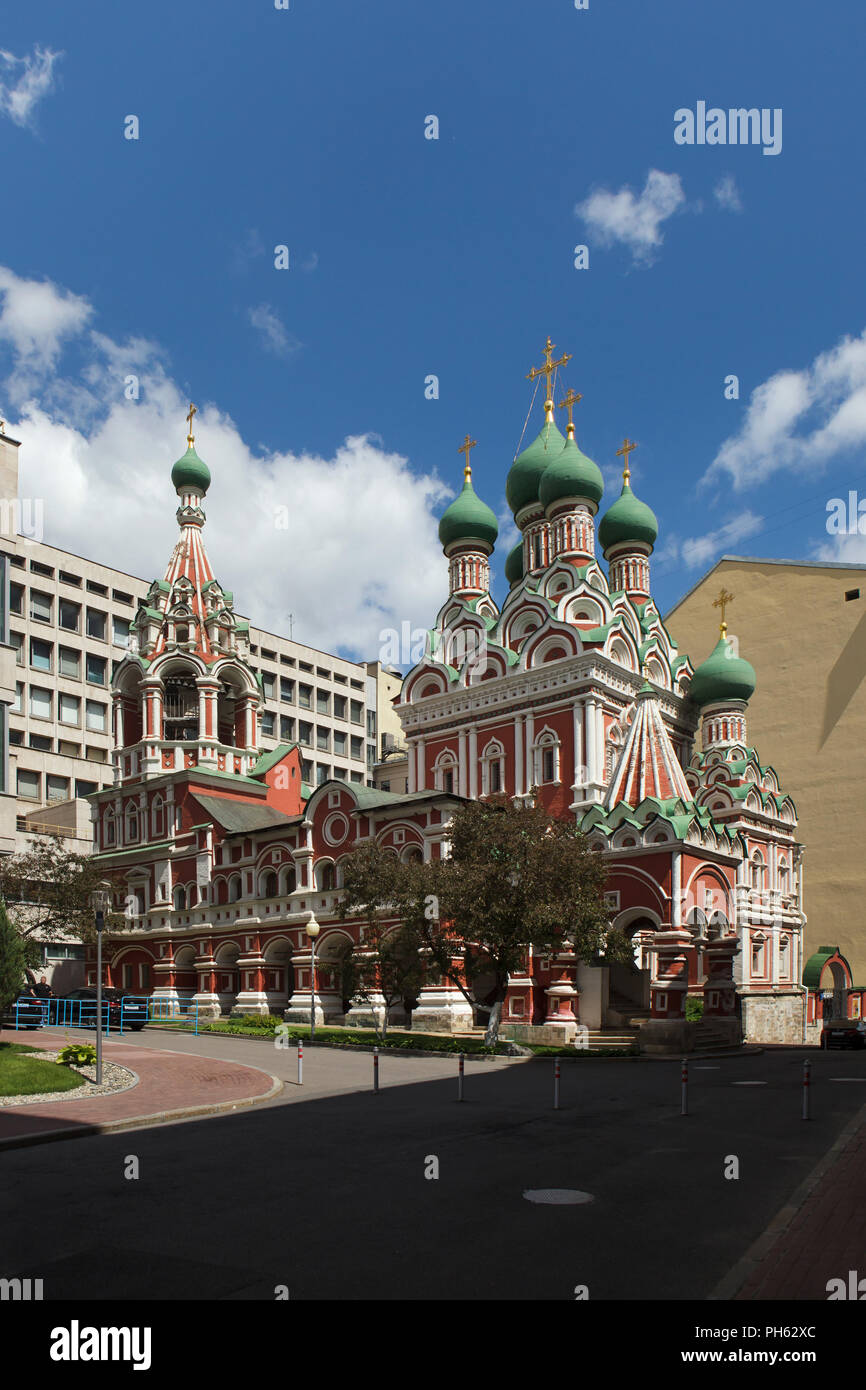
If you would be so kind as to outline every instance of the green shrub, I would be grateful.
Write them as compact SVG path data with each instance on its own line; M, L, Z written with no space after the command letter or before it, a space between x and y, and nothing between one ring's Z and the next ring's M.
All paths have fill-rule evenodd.
M93 1064L97 1061L96 1047L90 1044L70 1044L58 1052L57 1063L61 1065L72 1066L81 1066Z
M686 1022L698 1022L702 1020L704 1009L704 1002L702 998L690 996L686 998L685 1013Z

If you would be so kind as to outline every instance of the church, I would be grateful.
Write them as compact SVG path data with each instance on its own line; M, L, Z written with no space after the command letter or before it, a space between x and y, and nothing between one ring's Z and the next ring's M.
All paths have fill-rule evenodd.
M513 461L505 492L521 539L504 561L509 590L500 609L490 593L490 561L498 535L496 516L474 491L467 435L463 489L442 516L438 530L447 564L448 594L430 631L423 657L406 676L397 707L408 748L409 787L404 795L332 779L313 789L304 782L298 744L258 750L259 679L250 664L249 634L211 568L203 541L204 501L212 480L189 432L187 452L172 467L180 535L162 580L155 580L133 623L134 643L112 680L115 784L93 796L94 852L132 926L111 941L107 979L127 992L198 1004L200 1014L278 1012L288 1019L363 1024L376 1004L343 998L340 961L364 928L338 917L345 856L372 839L405 859L447 855L449 818L462 799L504 793L516 799L535 797L552 816L573 819L608 866L606 898L611 924L626 931L635 945L632 966L527 955L523 972L511 979L501 1018L505 1036L573 1039L578 1029L640 1028L641 1046L683 1047L687 996L702 999L704 1025L716 1038L797 1043L804 1038L802 860L795 805L747 739L747 708L757 677L728 634L725 612L733 597L722 589L720 639L700 664L680 653L652 598L650 572L658 520L630 486L631 440L623 441L623 489L599 517L604 488L601 470L576 444L573 410L581 396L565 393L566 436L554 421L554 381L570 356L556 360L548 337L543 362L528 377L545 385L544 420L538 435ZM457 988L431 977L421 990L410 1020L418 1030L461 1031L480 1021Z

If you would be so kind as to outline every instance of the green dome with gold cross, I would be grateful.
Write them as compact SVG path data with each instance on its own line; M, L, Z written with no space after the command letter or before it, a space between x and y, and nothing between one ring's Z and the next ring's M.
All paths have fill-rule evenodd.
M176 490L191 487L206 494L211 482L210 470L197 454L194 447L194 438L192 432L192 421L197 409L192 403L187 418L189 425L189 433L187 437L188 448L185 454L174 463L171 473L172 483Z
M469 463L469 450L476 445L467 434L464 444L459 451L465 454L464 483L462 491L446 510L440 519L438 531L440 541L444 549L458 541L478 540L494 548L498 533L498 524L495 514L476 494L471 481L471 467Z

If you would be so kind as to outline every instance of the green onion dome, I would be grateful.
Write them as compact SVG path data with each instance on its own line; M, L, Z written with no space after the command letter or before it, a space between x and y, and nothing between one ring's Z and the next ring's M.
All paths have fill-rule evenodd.
M600 543L605 554L613 547L627 542L638 542L653 547L658 535L658 521L652 510L635 496L628 482L624 482L620 496L605 513L600 522L598 534Z
M555 423L545 423L536 439L515 460L508 474L506 482L506 495L509 507L515 515L525 507L538 502L541 478L549 466L561 453L565 445L565 440Z
M538 495L541 502L546 508L556 501L568 498L580 499L596 505L600 502L604 489L602 473L596 463L580 451L573 437L569 438L562 451L548 466L541 478Z
M519 582L524 574L523 540L521 540L510 551L505 563L504 570L505 576L511 586Z
M471 472L467 468L463 489L456 499L450 504L440 519L438 531L440 541L444 549L456 541L476 540L488 543L492 550L498 535L498 523L494 513L476 494L471 482Z
M722 636L713 652L695 671L689 691L690 697L701 707L713 703L729 701L748 701L754 692L756 685L756 673L750 663L736 655L732 644L726 636Z
M206 494L211 482L211 474L206 464L198 456L192 444L189 446L185 454L174 464L171 474L172 483L176 490L180 490L185 487L192 487Z

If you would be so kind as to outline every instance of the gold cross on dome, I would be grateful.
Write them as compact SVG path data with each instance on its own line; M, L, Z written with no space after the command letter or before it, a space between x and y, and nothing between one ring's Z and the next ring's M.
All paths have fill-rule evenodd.
M631 441L626 437L621 448L616 451L616 455L624 458L623 480L626 484L629 481L630 477L629 454L638 446L635 442Z
M194 404L190 403L188 414L185 418L187 419L189 426L189 432L187 438L188 444L191 448L194 442L194 437L192 432L193 416L197 413L197 409Z
M566 408L568 412L568 420L567 433L569 438L573 438L574 434L573 411L573 407L582 400L582 394L576 392L570 388L563 400L558 403L558 408Z
M724 638L727 632L727 624L725 620L725 612L726 608L733 600L734 596L726 590L723 586L717 599L713 601L713 606L721 609L720 636Z
M471 466L469 460L469 454L471 449L476 447L477 441L471 439L467 432L463 445L457 450L465 455L464 470L464 477L465 481L470 481L471 477Z
M546 423L553 423L553 403L551 395L551 379L556 369L567 364L572 358L573 354L564 353L560 359L553 361L552 356L555 345L548 334L546 342L544 364L538 367L533 367L527 375L527 379L532 381L543 374L546 378L546 396L545 403Z

